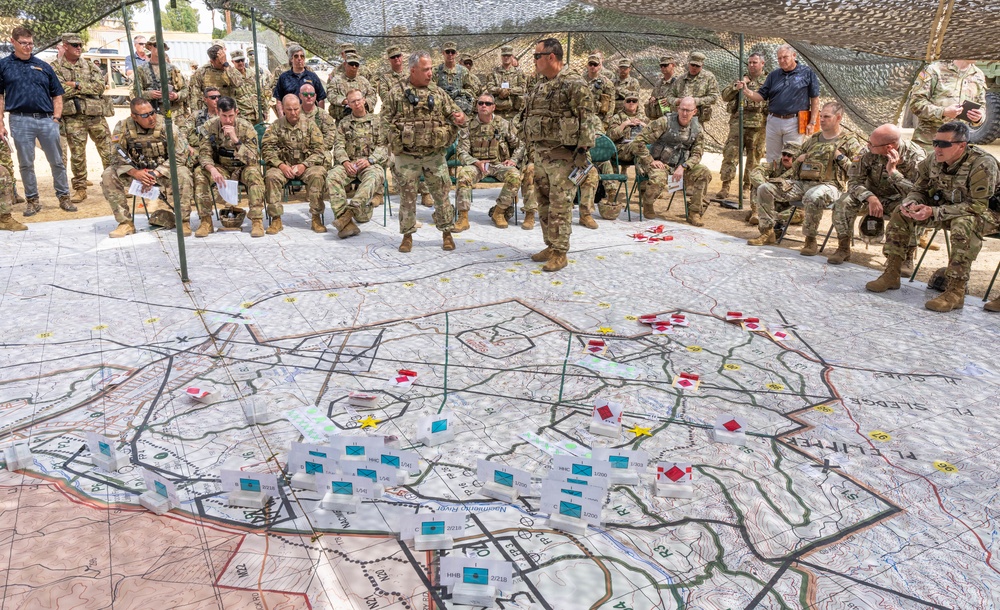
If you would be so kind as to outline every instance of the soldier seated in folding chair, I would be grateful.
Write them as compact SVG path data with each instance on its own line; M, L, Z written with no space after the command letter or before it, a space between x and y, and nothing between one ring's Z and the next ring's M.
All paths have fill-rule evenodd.
M759 237L748 240L748 245L755 246L775 244L775 230L779 217L792 206L788 196L792 189L793 168L794 160L799 154L801 145L797 142L788 142L783 145L780 160L769 162L756 166L749 177L752 188L750 211L747 220L748 224L757 225L761 233ZM769 184L767 191L774 201L775 211L774 218L769 214L758 215L761 189ZM790 219L786 219L785 226L792 224L801 224L804 218L804 211L799 207L794 207Z
M286 94L282 101L283 116L269 126L263 138L261 154L266 167L265 181L268 210L271 220L267 233L272 235L282 230L282 213L281 194L286 184L294 179L305 183L312 221L312 231L324 234L327 230L321 218L325 207L323 199L327 171L323 135L314 121L302 117L299 99L296 94Z
M131 116L116 126L112 139L115 149L111 166L103 172L102 189L119 226L108 235L112 238L119 238L135 233L133 217L125 195L133 180L137 180L145 187L158 186L164 193L170 189L171 183L165 121L163 117L155 113L149 101L142 98L134 98L130 104ZM186 236L191 234L189 223L190 206L193 199L193 187L191 174L181 161L176 151L186 152L187 145L178 128L173 126L174 152L178 162L176 167L182 214L182 230ZM148 207L157 206L150 214L150 223L173 228L176 222L173 209L157 198Z
M345 97L352 112L339 122L334 145L334 165L326 175L326 182L335 219L333 225L338 231L338 237L344 239L361 233L357 223L369 222L372 214L372 200L375 193L383 188L389 155L387 137L377 116L367 112L365 97L361 91L352 88ZM348 202L346 187L355 180L361 181L352 199Z
M781 185L768 182L758 189L758 208L761 236L750 245L764 245L777 243L773 228L776 201L801 201L806 212L803 227L805 242L800 254L804 256L813 256L819 253L820 248L816 238L824 209L832 207L846 189L848 172L854 159L861 153L862 145L854 135L841 127L843 108L839 103L829 102L822 107L820 118L821 131L813 134L802 143L800 153L793 165L792 179Z
M521 174L517 167L523 160L525 147L514 132L511 123L494 113L495 99L490 93L481 93L476 103L476 116L459 131L456 156L461 165L456 174L456 195L459 218L454 230L457 232L469 228L468 215L472 201L472 192L474 185L489 176L502 182L503 186L494 206L491 219L497 228L504 229L508 227L506 216L521 185Z
M222 188L227 180L235 180L246 187L249 203L249 216L252 224L251 237L261 237L265 234L263 222L264 181L260 168L257 132L252 124L238 116L237 104L233 98L222 95L217 103L220 115L207 121L202 127L203 135L199 147L199 166L194 173L195 191L198 199L200 223L195 237L205 237L214 231L211 206L213 185Z
M615 114L608 119L606 135L616 146L620 166L617 171L625 173L621 166L635 162L631 147L632 143L649 121L643 114L639 107L639 98L637 94L630 94L625 97L623 110ZM609 199L617 191L617 198L616 207L623 207L627 199L627 185L619 189L613 181L605 181L605 188L606 195ZM601 174L609 174L613 173L610 161L606 162L599 168ZM608 218L602 213L602 217ZM617 217L616 213L612 219Z
M709 169L700 163L703 152L703 130L695 115L698 109L693 97L683 97L677 105L677 111L666 115L651 122L636 137L630 148L640 171L649 177L645 192L641 197L643 201L643 212L647 217L666 219L665 213L657 213L655 209L656 198L668 187L668 173L675 182L683 179L686 192L689 197L687 222L694 226L703 226L702 216L705 211L705 196L712 177Z

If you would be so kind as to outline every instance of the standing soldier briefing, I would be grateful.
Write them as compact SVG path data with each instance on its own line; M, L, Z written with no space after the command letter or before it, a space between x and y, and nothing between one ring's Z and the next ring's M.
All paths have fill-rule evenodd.
M670 90L677 77L675 76L676 60L673 56L660 56L659 63L661 74L661 79L654 85L649 98L644 106L646 117L651 120L658 118L670 112L671 108L668 99Z
M399 247L400 252L410 252L412 248L412 235L416 230L416 200L418 184L422 175L434 202L435 210L433 216L437 229L442 231L443 250L455 250L455 244L451 233L454 228L454 209L449 200L450 182L445 154L446 150L455 140L459 128L467 124L466 116L445 91L431 82L434 70L428 51L417 51L410 55L408 62L410 76L407 82L391 90L388 102L381 113L395 165L400 190L399 224L403 239Z
M111 135L105 116L114 116L111 100L103 95L106 88L105 76L102 71L91 62L86 60L80 61L83 42L77 33L68 33L61 36L65 51L62 58L56 60L51 64L65 91L63 98L63 129L68 141L71 162L73 195L71 203L80 203L87 198L87 178L86 145L88 136L93 140L106 170L111 164Z
M568 263L567 258L570 242L573 201L578 187L570 176L578 174L588 166L588 151L594 144L596 135L594 111L590 88L580 77L564 66L562 44L552 37L537 42L533 55L535 69L541 80L529 93L525 101L524 120L521 127L526 145L531 153L535 168L535 185L540 222L546 247L531 257L534 262L546 262L542 270L553 272L564 268Z
M672 107L677 107L681 98L691 96L695 101L697 108L697 117L703 128L708 123L712 115L712 106L718 99L720 95L717 79L713 72L703 68L706 58L705 54L697 51L689 54L687 64L687 71L682 75L676 78L667 97L668 104Z
M743 137L742 152L746 157L746 162L742 189L747 190L750 184L749 175L757 165L763 155L767 105L766 101L751 101L740 95L740 91L735 84L728 87L722 94L722 98L727 104L727 109L730 114L729 131L725 145L720 173L722 186L716 197L720 199L727 199L731 184L737 172L738 157L741 153L739 135L740 126L739 105L741 100L743 107ZM745 87L754 91L760 88L767 74L764 70L764 59L759 53L753 53L748 57L747 72L742 79Z

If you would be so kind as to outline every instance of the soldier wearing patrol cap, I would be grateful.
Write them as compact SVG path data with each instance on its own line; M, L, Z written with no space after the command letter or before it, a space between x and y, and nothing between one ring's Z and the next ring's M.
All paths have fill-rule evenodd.
M760 187L766 183L770 183L778 187L779 194L775 199L776 212L780 213L786 211L790 204L788 197L784 195L791 189L791 181L793 177L793 165L800 152L800 144L796 142L787 142L783 147L781 157L777 160L757 165L749 174L752 194L750 208L747 219L748 224L755 226L760 226L760 220L758 216L759 192ZM801 208L795 208L789 224L801 224L804 215ZM761 230L763 235L774 228L774 220L769 215L769 220ZM748 245L765 245L766 238L756 238L748 241Z
M501 46L501 64L490 73L486 88L494 98L496 104L495 113L505 119L510 120L519 113L523 105L523 99L527 91L527 79L523 71L518 67L514 65L514 50L512 46Z
M472 88L477 92L477 94L483 90L482 82L480 78L473 73L474 60L471 54L465 53L460 54L460 62L468 71L470 80L472 84Z
M590 54L588 58L588 65L584 80L590 87L595 113L600 119L605 130L610 119L615 113L615 86L612 81L608 80L602 69L602 57L597 54Z
M640 84L637 78L630 75L632 64L631 60L624 58L618 61L618 73L613 82L615 90L615 100L614 113L618 113L622 111L624 107L624 100L630 95L639 96Z
M667 99L671 88L677 77L675 76L676 60L673 56L660 56L659 63L661 74L661 78L654 86L649 97L644 106L646 116L651 120L658 118L669 112L671 108Z
M80 60L83 42L77 33L62 34L63 55L51 64L65 91L63 95L63 122L61 128L68 141L72 173L72 203L79 203L87 198L87 180L86 147L88 135L94 142L105 169L111 165L111 134L105 116L114 116L111 100L103 95L106 88L104 73L90 61Z
M458 53L457 44L453 41L448 41L443 46L444 61L435 68L433 75L433 79L436 85L445 91L456 103L462 111L469 114L473 112L474 100L478 92L468 70L457 62Z
M375 83L378 95L382 99L383 103L388 99L389 90L395 85L406 81L408 77L408 73L405 69L405 57L401 48L395 44L386 48L386 57L388 64L377 77Z
M711 119L712 111L712 105L721 97L716 75L703 67L706 60L705 53L694 51L689 54L687 62L687 71L675 80L667 97L668 104L674 107L682 97L690 96L694 98L698 111L699 122L704 126Z
M374 99L377 94L368 79L359 74L361 62L359 57L353 53L348 53L345 58L343 73L331 73L330 79L327 84L327 91L329 103L328 112L338 121L352 112L346 102L347 92L353 89L360 90L366 99ZM372 112L374 108L370 102L366 102L368 112Z
M731 183L736 174L738 159L740 153L740 101L743 107L743 139L742 154L746 154L746 164L743 189L749 189L749 175L764 153L764 139L766 123L767 101L754 102L739 94L740 90L733 84L724 90L721 97L727 104L727 109L730 115L729 130L724 149L720 177L723 184L717 195L718 199L728 199ZM765 70L763 57L758 53L753 53L748 57L747 70L741 81L748 90L757 90L762 85L767 74Z
M243 84L236 89L236 100L242 117L254 124L264 122L259 113L261 107L258 103L258 94L257 83L253 73L248 72L245 55L243 49L235 49L231 55L232 63L244 78ZM260 90L262 94L267 91L262 82Z
M163 97L162 91L163 87L160 81L159 61L157 46L157 40L154 36L146 42L148 57L146 62L141 63L135 72L135 76L144 99L148 100L156 113L163 114L163 107L161 101ZM169 82L167 88L169 102L176 122L186 122L190 111L188 100L189 94L189 88L183 76L177 67L167 61L166 68ZM165 51L169 50L169 46L164 42L163 47ZM198 92L201 98L203 92Z
M203 66L193 74L190 80L189 91L190 104L192 109L200 109L203 103L203 93L205 87L212 86L218 88L222 96L237 99L237 92L244 82L243 74L227 61L226 48L220 44L213 44L207 51L209 62Z
M351 43L342 43L340 46L341 58L342 62L330 76L331 79L334 75L346 75L346 63L348 55L354 55L358 57L359 65L358 74L366 79L374 86L377 76L371 65L362 60L355 44Z

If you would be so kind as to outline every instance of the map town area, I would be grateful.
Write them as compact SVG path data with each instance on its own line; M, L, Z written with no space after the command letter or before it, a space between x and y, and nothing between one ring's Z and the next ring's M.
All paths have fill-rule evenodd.
M3 607L418 609L486 606L509 609L990 608L1000 607L998 387L995 321L971 306L949 317L924 312L925 285L914 283L882 296L864 291L872 271L848 265L838 269L782 251L749 251L733 238L684 226L608 222L600 233L574 234L568 268L548 275L527 257L541 247L536 233L475 228L462 234L455 252L441 252L435 232L416 233L413 253L399 254L394 227L374 226L348 245L300 230L252 243L245 233L188 242L189 285L178 281L179 256L174 232L143 232L121 241L106 239L111 219L40 224L1 243L3 348L0 354L0 535Z

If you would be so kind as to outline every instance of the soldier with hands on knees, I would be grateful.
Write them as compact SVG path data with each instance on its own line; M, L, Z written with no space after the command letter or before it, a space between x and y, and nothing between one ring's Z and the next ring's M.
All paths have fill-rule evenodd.
M375 193L383 186L385 178L385 167L389 160L388 147L383 125L377 116L367 112L365 96L359 91L353 88L347 95L347 100L352 112L339 123L335 136L334 163L326 178L331 204L335 217L334 226L338 231L338 237L344 239L361 233L357 223L369 222L372 214L372 200ZM359 184L351 201L347 201L346 186L357 179Z

